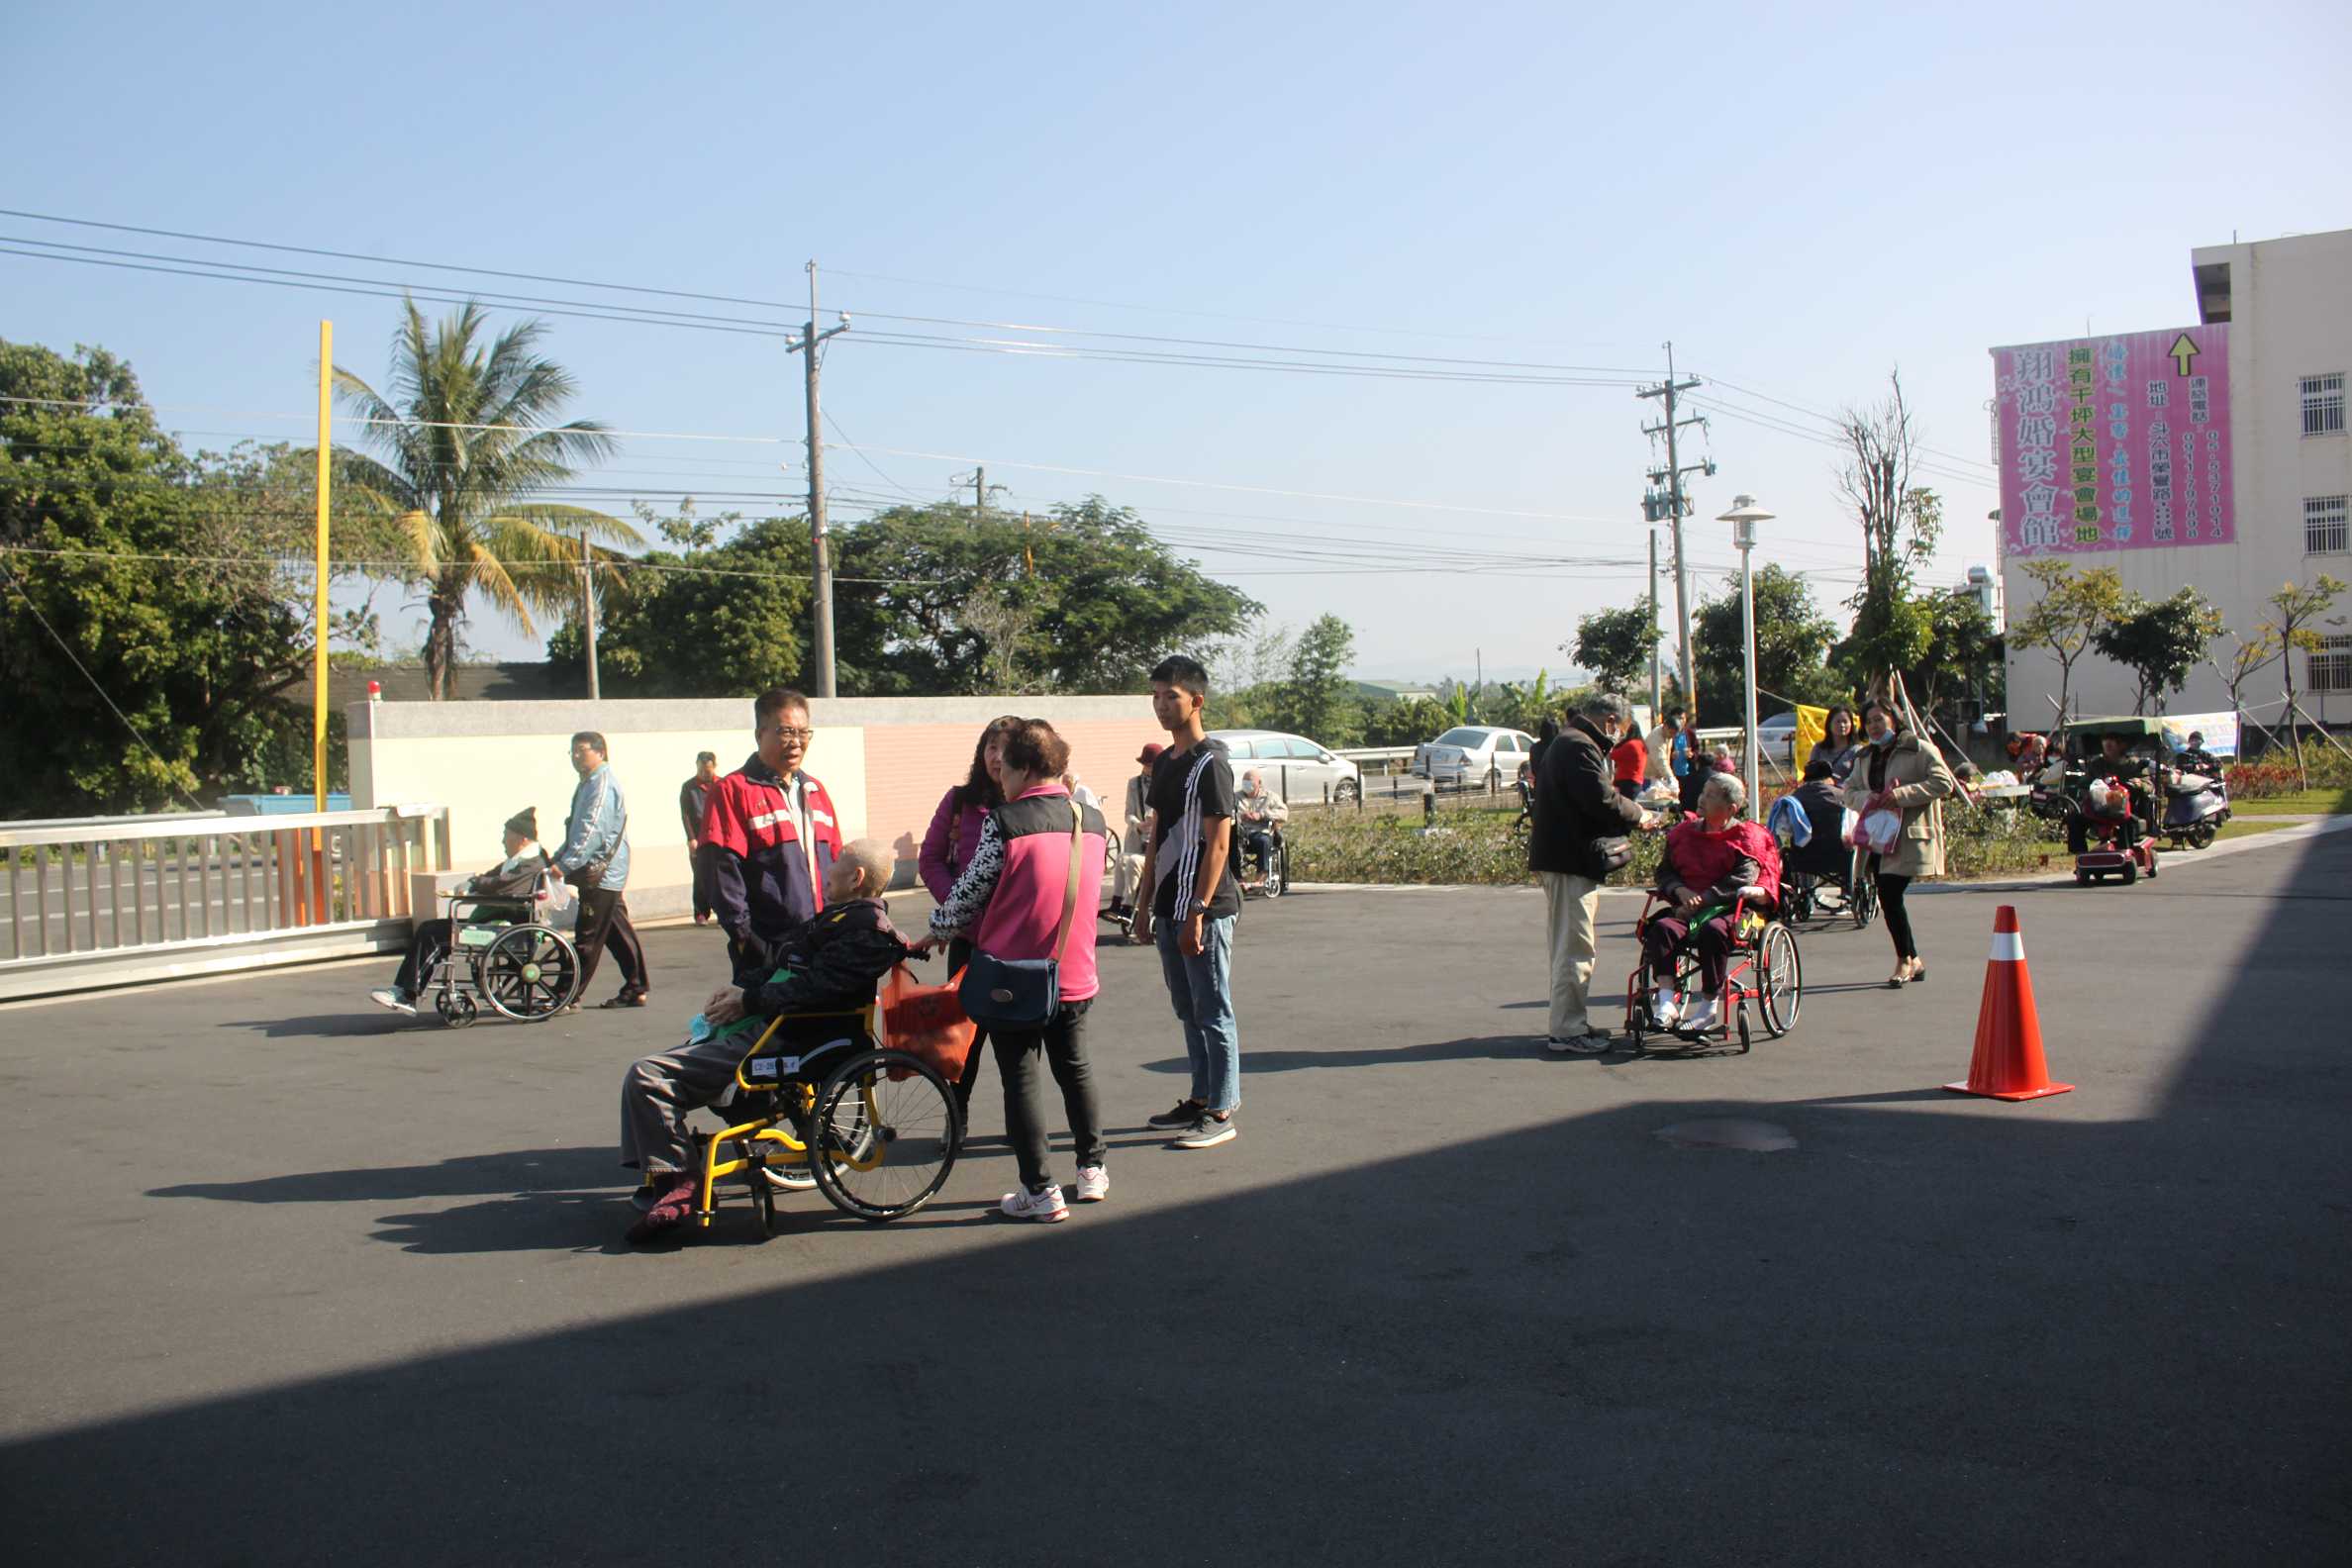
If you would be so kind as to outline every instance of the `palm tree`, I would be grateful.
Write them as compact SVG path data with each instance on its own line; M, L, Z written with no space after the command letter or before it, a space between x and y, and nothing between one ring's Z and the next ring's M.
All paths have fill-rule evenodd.
M413 300L407 300L392 347L389 398L341 365L333 373L343 404L365 421L366 441L385 454L383 461L355 455L344 467L357 504L396 520L427 594L431 618L425 651L430 696L445 700L468 592L477 589L527 632L536 633L530 611L572 608L580 591L576 571L584 539L640 544L637 529L603 513L539 499L574 475L577 465L611 456L618 445L600 422L547 423L577 389L571 372L535 351L544 324L535 321L513 327L482 347L487 313L473 301L431 328ZM610 563L614 552L591 550L593 557Z

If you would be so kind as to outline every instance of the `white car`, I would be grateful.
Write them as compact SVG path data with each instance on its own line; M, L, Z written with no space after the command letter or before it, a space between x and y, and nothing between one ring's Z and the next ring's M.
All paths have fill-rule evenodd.
M1431 741L1417 747L1413 765L1413 774L1443 784L1496 791L1509 788L1527 775L1535 738L1523 732L1497 727L1465 726L1449 730Z
M1237 782L1251 768L1259 770L1267 785L1292 806L1319 803L1325 798L1350 806L1360 798L1362 786L1359 766L1305 737L1289 734L1252 730L1210 731L1209 737L1224 747Z
M1761 721L1758 726L1758 759L1774 761L1785 768L1793 765L1794 740L1798 722L1797 713L1790 711Z

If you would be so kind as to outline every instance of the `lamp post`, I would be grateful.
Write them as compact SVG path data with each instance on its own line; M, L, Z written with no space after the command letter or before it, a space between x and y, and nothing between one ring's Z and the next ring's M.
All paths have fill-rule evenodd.
M1733 525L1734 540L1742 555L1741 589L1745 694L1744 737L1745 741L1745 785L1751 814L1757 813L1760 796L1755 637L1751 551L1755 542L1755 526L1776 516L1760 508L1753 495L1735 495L1732 509L1717 520Z

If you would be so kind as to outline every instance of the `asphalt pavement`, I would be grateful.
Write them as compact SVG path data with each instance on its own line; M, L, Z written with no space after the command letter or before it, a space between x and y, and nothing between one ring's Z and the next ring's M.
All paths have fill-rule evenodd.
M1150 952L1108 947L1092 1034L1112 1139L1112 1199L1055 1227L1014 1225L989 1212L1013 1179L992 1067L982 1082L973 1147L930 1210L875 1227L799 1197L769 1241L738 1201L703 1240L652 1254L626 1251L615 1096L627 1062L671 1040L723 966L713 931L650 931L655 1007L455 1031L369 1007L391 964L330 966L0 1009L0 1177L10 1195L0 1286L0 1525L17 1561L99 1563L1171 1562L1529 1559L1572 1563L2320 1563L2349 1555L2352 1146L2345 1125L2352 833L2215 858L2170 856L2157 883L1914 898L1929 983L1889 993L1884 930L1804 935L1807 993L1795 1032L1739 1058L1560 1060L1543 1052L1542 901L1530 890L1315 891L1247 910L1235 961L1244 1049L1243 1136L1208 1153L1168 1151L1142 1122L1184 1093L1181 1043ZM2053 1067L2077 1092L2020 1106L1961 1098L1996 903L2016 905ZM1637 900L1606 899L1599 992L1619 993ZM1766 1152L1656 1135L1699 1119L1767 1123Z

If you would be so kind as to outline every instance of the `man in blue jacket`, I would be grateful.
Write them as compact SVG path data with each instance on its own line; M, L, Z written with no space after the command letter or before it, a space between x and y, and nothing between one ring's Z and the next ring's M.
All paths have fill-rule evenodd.
M595 732L580 732L571 738L572 762L581 779L573 797L563 844L554 857L554 873L572 882L579 899L575 940L583 966L578 994L584 997L608 946L623 972L622 990L599 1007L642 1007L649 995L644 958L623 896L630 865L626 802L608 761L606 737Z

